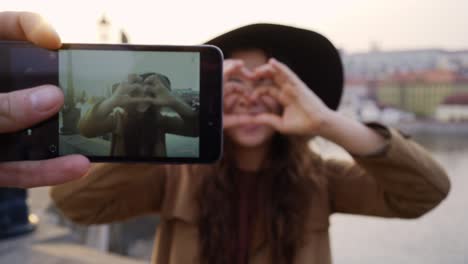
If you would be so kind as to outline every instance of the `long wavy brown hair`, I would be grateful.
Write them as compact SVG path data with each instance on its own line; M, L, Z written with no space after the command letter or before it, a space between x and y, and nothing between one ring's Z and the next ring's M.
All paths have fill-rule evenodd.
M140 119L135 107L131 107L127 109L129 118L125 128L124 129L124 134L125 154L132 157L145 156L149 157L153 155L155 144L156 146L156 138L154 135L163 133L160 123L162 116L160 108L152 105L143 115ZM171 91L171 83L168 77L162 74L154 72L140 74L140 76L143 80L154 74L168 90Z
M259 219L255 226L262 227L260 232L271 251L271 264L293 263L296 251L304 241L305 222L308 218L308 207L311 201L311 191L319 185L320 180L313 177L312 168L316 167L315 163L318 159L318 155L314 154L308 146L309 138L287 136L275 134L272 139L268 158L258 176L257 208L260 209L254 219ZM226 136L224 156L212 175L205 177L199 196L200 218L199 224L200 250L201 263L210 264L228 263L236 261L239 228L238 221L238 209L235 202L236 196L235 179L232 154L230 150L232 145Z

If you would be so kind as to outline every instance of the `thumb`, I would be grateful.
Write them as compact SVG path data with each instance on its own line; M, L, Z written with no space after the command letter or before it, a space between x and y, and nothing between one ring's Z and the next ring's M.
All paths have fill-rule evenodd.
M51 85L45 85L38 87L0 94L0 133L5 133L17 131L31 126L52 116L57 113L62 106L64 101L64 96L60 89Z

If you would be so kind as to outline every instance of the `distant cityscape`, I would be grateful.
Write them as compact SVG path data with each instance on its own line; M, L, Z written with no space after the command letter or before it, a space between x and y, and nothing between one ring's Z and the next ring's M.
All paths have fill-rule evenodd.
M345 71L345 89L340 111L348 115L363 121L378 121L388 124L406 124L418 122L428 124L466 124L468 132L468 50L451 51L440 49L420 49L385 51L380 50L378 46L374 45L369 52L351 53L340 51ZM125 43L129 41L128 35L122 29L114 28L104 14L97 24L98 40L104 43L121 42ZM199 109L199 93L190 89L182 89L175 92L195 109Z
M199 109L200 104L199 95L199 91L195 90L191 88L188 88L184 89L175 89L172 93L180 98L195 110L198 111Z
M341 52L346 77L345 90L342 106L342 111L364 121L380 121L386 123L391 123L411 122L424 120L425 122L458 123L468 122L468 50L448 51L437 49L406 50L392 51L381 51L377 49L362 53L348 54Z

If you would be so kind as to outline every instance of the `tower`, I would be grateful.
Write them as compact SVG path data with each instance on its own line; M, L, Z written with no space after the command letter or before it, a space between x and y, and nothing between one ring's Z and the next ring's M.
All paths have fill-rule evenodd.
M101 18L98 20L97 25L97 39L99 43L129 43L129 38L127 32L122 28L115 27L110 20L104 13Z

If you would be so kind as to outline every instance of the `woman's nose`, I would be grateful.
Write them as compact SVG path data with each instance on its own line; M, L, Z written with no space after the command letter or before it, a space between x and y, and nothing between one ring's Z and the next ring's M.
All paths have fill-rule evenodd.
M252 100L250 92L240 97L237 103L238 107L243 108L255 108L260 106L261 102L260 103L258 99L253 99Z

